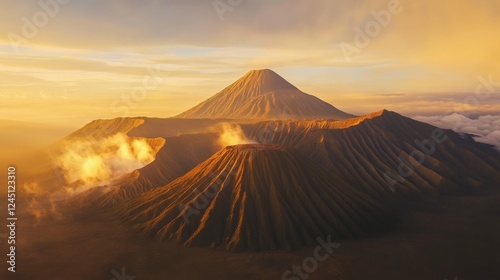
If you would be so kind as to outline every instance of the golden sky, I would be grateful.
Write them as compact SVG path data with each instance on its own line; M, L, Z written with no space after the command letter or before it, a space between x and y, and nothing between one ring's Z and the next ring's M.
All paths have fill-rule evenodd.
M0 119L5 119L80 126L94 119L144 115L163 117L173 116L197 104L231 83L251 69L271 68L305 92L315 95L345 111L356 114L362 114L386 108L408 115L428 115L460 110L484 114L500 113L500 16L500 1L441 0L437 1L411 0L361 0L345 1L323 0L215 0L141 0L49 0L33 1L3 0L0 5L0 105ZM484 94L478 98L474 93L479 86Z

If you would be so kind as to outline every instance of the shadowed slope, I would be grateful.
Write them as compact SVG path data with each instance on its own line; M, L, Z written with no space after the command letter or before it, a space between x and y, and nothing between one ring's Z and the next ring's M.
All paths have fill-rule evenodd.
M112 202L120 202L137 196L153 188L163 184L169 183L198 165L200 161L207 159L215 153L219 148L215 145L209 145L216 142L216 137L213 133L203 135L184 135L177 137L168 138L164 149L160 150L154 162L125 176L117 183L117 187L103 197L98 206L104 206Z
M229 249L240 250L261 250L279 248L293 248L314 243L316 238L330 235L334 238L362 236L384 226L385 210L368 197L337 178L312 161L294 150L272 145L238 145L225 148L183 176L165 186L151 191L121 207L120 213L126 222L147 233L155 235L164 240L174 240L188 245L211 246L222 245Z
M107 186L95 187L88 191L79 195L72 199L70 203L73 208L87 209L98 208L104 208L118 204L129 199L137 197L153 188L167 184L189 171L202 161L207 159L214 154L218 150L218 146L210 144L216 142L216 134L204 134L202 135L185 135L167 138L165 144L156 155L154 161L147 165L123 176Z
M237 81L212 97L189 110L177 116L179 118L219 118L238 119L242 120L247 119L261 120L268 119L314 119L318 118L329 119L345 119L352 116L313 96L305 93L301 91L271 70L266 69L264 70L254 70L249 72Z

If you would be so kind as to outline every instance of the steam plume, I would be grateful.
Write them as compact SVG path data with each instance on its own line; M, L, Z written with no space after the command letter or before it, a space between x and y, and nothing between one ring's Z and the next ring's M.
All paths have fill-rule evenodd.
M65 144L61 154L55 160L55 165L62 170L65 180L69 183L76 183L80 187L77 193L94 186L105 184L118 177L143 166L154 160L154 152L150 145L143 139L131 139L121 133L109 137L98 141L94 140L90 140L72 141Z
M219 137L217 143L222 147L243 144L251 144L255 143L247 138L239 125L233 125L225 123L220 125L217 129L219 133Z

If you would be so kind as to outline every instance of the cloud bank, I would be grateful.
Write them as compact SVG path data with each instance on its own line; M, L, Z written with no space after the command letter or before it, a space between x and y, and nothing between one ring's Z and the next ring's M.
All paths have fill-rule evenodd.
M454 113L454 114L443 116L418 116L413 118L417 120L428 123L441 128L450 129L460 133L466 133L474 135L474 139L479 142L490 144L496 146L499 151L500 149L500 115L490 115L480 116L476 118L469 118L460 114Z

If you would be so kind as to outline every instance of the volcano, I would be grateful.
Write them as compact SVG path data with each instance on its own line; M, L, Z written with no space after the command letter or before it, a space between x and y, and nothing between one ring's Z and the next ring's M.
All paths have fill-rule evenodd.
M119 177L108 185L94 187L68 200L68 206L79 211L117 209L121 220L149 234L188 245L211 246L223 246L232 250L263 250L277 248L293 248L311 244L317 237L330 235L336 238L359 236L381 229L387 229L383 222L389 216L384 208L396 202L437 197L442 194L470 194L491 186L500 180L500 160L498 152L486 144L477 143L450 130L444 130L411 119L390 111L383 110L363 116L339 120L338 109L302 92L270 70L253 71L215 96L177 118L160 119L152 118L121 118L113 120L97 120L68 136L69 140L89 138L97 141L121 132L129 137L145 139L156 151L154 160L146 166ZM218 140L221 132L213 128L226 123L239 127L247 142L258 144L221 147ZM290 108L291 104L296 115L292 118L281 114L280 108ZM264 105L258 102L272 96Z
M139 197L122 205L120 212L125 222L144 232L158 237L163 240L173 240L187 245L202 246L223 246L231 250L263 250L280 248L289 249L313 244L316 238L331 236L332 239L364 236L384 226L388 212L370 197L356 190L296 150L275 145L247 144L226 147L184 175L167 185L150 191Z
M210 98L189 110L177 116L177 118L204 119L204 118L213 119L221 118L226 119L251 120L296 119L332 119L339 120L353 117L353 115L346 113L323 101L318 98L303 92L273 71L268 69L251 71L232 84Z
M341 179L351 187L385 203L394 199L425 197L431 197L441 194L466 194L491 185L500 180L500 156L492 147L462 136L450 130L441 130L431 125L419 122L390 111L384 110L363 116L339 121L317 120L279 120L240 124L245 136L252 142L293 148L327 170L331 175ZM88 193L71 204L84 207L104 208L118 204L137 197L149 191L169 184L211 157L221 148L217 144L218 135L204 130L194 134L188 127L201 127L208 124L196 124L207 120L171 119L146 119L142 125L130 131L129 137L143 137L153 139L164 138L167 142L156 155L156 159L152 163L125 176L106 192L99 191L96 187L93 194ZM435 131L441 131L446 137L444 143L429 142ZM409 156L427 152L421 163L415 163ZM180 126L187 132L177 136L180 130L168 131ZM214 119L209 125L218 122Z

